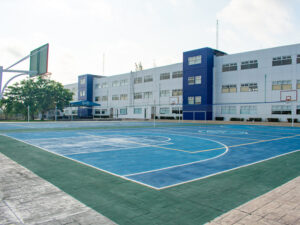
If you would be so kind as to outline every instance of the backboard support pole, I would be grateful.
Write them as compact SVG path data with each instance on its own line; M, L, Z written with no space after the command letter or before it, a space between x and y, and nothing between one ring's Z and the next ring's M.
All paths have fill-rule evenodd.
M0 66L0 101L2 98L2 80L3 72L3 68L4 67Z

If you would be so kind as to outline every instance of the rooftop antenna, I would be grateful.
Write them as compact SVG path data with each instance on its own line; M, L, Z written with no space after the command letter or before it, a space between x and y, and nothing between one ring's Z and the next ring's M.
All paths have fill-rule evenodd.
M216 47L217 51L219 47L218 45L219 45L218 41L219 43L219 25L218 20L217 18L216 25Z
M155 59L153 59L153 66L154 68L157 67Z
M103 53L103 60L102 64L103 63L102 67L103 71L102 74L104 77L105 67L105 53Z

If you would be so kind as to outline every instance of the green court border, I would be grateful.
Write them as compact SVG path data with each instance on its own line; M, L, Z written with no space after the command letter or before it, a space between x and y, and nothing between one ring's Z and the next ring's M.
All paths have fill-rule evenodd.
M94 209L119 224L137 225L144 224L203 224L232 209L279 186L300 175L300 151L296 152L246 167L231 171L205 179L158 191L108 174L92 168L67 159L5 136L0 135L0 152L32 171L36 174L45 179L88 206Z

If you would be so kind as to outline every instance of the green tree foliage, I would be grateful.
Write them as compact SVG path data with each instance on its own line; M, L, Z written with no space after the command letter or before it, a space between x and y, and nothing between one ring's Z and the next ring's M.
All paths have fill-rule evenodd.
M52 80L46 78L39 77L23 80L19 83L15 83L13 86L9 86L5 92L4 97L1 101L1 106L5 114L16 114L20 113L24 115L27 120L27 107L30 106L30 116L32 120L35 114L40 113L43 115L50 110L52 110L56 108L62 110L66 105L67 107L72 99L73 93L68 90L64 88L62 84Z

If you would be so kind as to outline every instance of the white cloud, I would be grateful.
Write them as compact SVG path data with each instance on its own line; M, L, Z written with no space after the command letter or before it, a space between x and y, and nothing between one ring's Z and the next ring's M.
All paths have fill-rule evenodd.
M221 31L228 29L234 31L235 35L241 39L247 38L248 40L252 39L261 45L262 44L270 46L271 45L277 44L278 40L284 35L292 31L293 27L290 15L290 11L285 2L278 0L231 0L230 3L217 14L218 17L221 21ZM225 37L225 40L229 41L229 37ZM224 35L229 32L224 31L223 33Z

